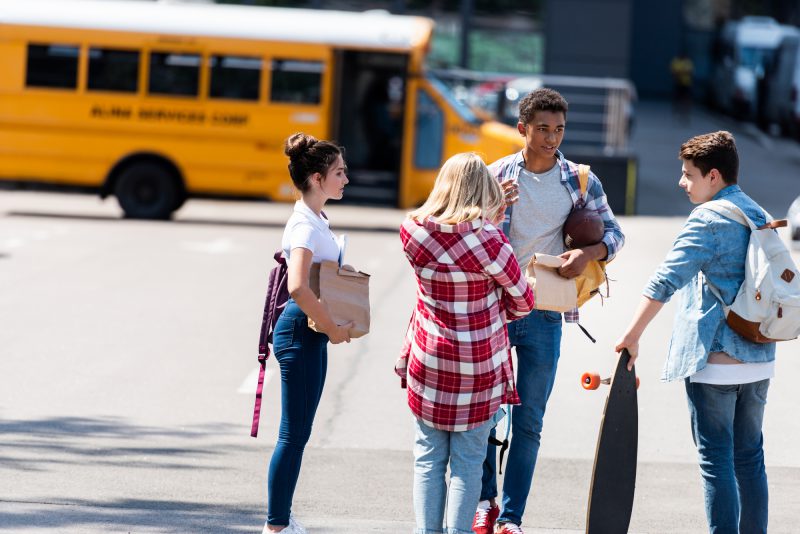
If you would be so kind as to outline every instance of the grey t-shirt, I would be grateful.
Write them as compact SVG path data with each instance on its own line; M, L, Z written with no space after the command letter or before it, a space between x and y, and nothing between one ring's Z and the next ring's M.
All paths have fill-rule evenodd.
M509 239L520 266L524 270L535 252L556 255L563 253L566 249L563 243L562 227L573 206L571 197L567 189L561 182L561 169L557 162L550 170L540 174L533 173L525 169L521 169L518 182L519 192L519 201L513 205Z

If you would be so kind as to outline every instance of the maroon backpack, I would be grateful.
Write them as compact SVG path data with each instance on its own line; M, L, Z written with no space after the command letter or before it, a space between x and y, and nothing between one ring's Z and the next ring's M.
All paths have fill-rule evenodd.
M272 342L274 328L289 298L288 285L288 267L281 250L277 250L274 255L274 259L279 264L270 271L259 340L258 359L260 367L251 432L251 437L257 437L261 409L263 385L265 374L266 362L270 354L269 346Z

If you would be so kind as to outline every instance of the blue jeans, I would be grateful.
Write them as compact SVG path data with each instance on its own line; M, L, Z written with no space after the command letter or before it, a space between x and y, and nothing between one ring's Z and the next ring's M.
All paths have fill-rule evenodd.
M415 422L414 471L413 496L416 524L415 534L472 534L471 526L481 487L481 466L485 456L485 447L490 429L494 423L491 419L485 423L468 431L454 432L435 429L416 418ZM448 462L450 467L450 482L448 490L445 479ZM445 522L445 506L447 518Z
M716 534L758 534L767 532L768 514L768 487L764 463L762 425L769 383L769 379L753 383L737 385L715 385L691 382L687 377L685 381L690 414L693 438L697 447L704 490L705 505L710 532Z
M281 382L281 419L277 442L270 462L268 476L268 525L288 525L293 497L300 470L305 445L309 439L317 407L323 390L327 367L327 349L328 337L309 329L306 315L294 301L290 299L278 320L273 335L274 355L280 366Z
M531 314L508 325L511 346L516 347L517 361L517 389L522 403L512 407L511 418L512 439L510 443L503 487L502 511L498 521L521 524L538 454L546 405L553 388L559 358L562 329L562 316L557 312L534 310ZM483 469L481 501L497 497L496 468L496 446L489 444Z

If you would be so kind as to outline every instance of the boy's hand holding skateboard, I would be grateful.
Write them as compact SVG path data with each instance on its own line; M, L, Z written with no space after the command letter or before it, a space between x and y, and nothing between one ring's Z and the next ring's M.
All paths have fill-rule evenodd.
M620 353L623 349L627 349L630 356L627 367L629 371L632 369L638 356L640 336L628 331L618 340L615 347L615 352Z

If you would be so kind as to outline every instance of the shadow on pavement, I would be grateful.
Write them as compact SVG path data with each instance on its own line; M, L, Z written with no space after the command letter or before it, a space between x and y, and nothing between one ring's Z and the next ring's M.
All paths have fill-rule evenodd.
M260 452L253 447L227 439L237 427L223 423L176 428L134 424L118 417L53 417L32 420L0 421L0 531L19 532L166 532L185 533L208 532L252 532L263 520L263 511L247 475L253 468L252 454Z
M193 218L180 218L176 220L162 221L128 219L110 216L32 211L9 211L6 215L10 217L23 217L80 220L94 222L140 222L144 224L169 224L209 226L226 226L248 228L260 228L281 229L285 227L286 222L230 220ZM337 232L370 233L388 233L395 234L399 232L399 221L396 226L392 225L344 225L338 224L334 221L331 225L332 229Z
M190 533L231 533L254 532L254 526L263 522L263 511L253 507L201 503L177 500L157 500L123 499L104 501L94 501L80 500L67 503L55 503L47 499L33 499L25 502L0 501L0 530L23 532L27 530L43 530L59 532L76 532L87 531L96 532L102 529L117 532L171 532L183 534Z
M232 425L212 425L190 429L172 430L130 424L119 418L95 418L60 417L37 420L23 421L0 421L0 469L10 469L30 472L50 470L60 465L83 464L90 460L93 466L116 466L128 468L190 469L196 465L196 461L220 456L223 450L230 451L232 445L226 445L224 449L210 445L207 440L201 448L197 446L198 438L217 435L228 432ZM141 445L137 442L155 440L173 442L184 439L188 446L155 446ZM212 470L221 468L207 465L203 469Z

